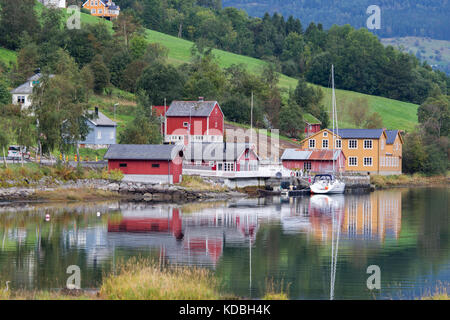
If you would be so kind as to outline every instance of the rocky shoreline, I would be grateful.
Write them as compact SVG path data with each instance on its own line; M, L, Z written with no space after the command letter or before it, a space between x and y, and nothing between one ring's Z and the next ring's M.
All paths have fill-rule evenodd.
M45 186L45 185L25 187L18 187L0 188L0 201L44 201L47 199L41 194L50 193L59 193L64 194L64 191L71 190L82 190L104 191L110 193L113 198L115 194L118 199L125 199L137 201L152 201L156 202L181 201L193 201L201 199L214 199L223 200L238 197L243 197L247 196L246 194L231 190L219 192L212 192L201 190L195 190L182 187L138 182L117 182L99 179L84 179L82 180L72 181Z

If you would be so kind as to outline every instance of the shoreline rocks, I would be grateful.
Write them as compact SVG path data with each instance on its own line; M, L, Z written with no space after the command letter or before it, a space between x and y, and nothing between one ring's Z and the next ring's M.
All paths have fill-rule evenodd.
M246 194L230 190L223 192L212 192L186 189L186 188L174 185L167 185L136 182L117 182L100 179L81 179L83 180L71 181L49 186L42 185L29 187L18 187L0 188L0 201L19 201L36 200L36 194L42 192L53 192L62 191L65 189L93 189L117 193L118 198L128 198L135 201L157 202L180 201L192 201L200 199L216 199L220 200L247 196Z

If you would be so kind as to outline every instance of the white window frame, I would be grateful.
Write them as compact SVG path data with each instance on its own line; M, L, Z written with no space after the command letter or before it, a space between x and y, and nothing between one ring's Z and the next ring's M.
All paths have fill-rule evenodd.
M102 134L101 130L98 130L97 133L97 139L100 140L102 139Z
M373 149L373 140L369 139L367 139L363 141L363 149ZM366 148L366 142L369 146L370 144L370 148L368 145Z
M329 140L327 139L322 139L322 149L328 149L329 147ZM326 143L326 148L324 145L325 141Z
M358 157L354 156L350 157L348 159L348 164L350 167L354 167L358 166ZM351 161L353 159L355 159L355 164L352 164Z
M304 164L304 170L311 170L312 166L312 165L311 161L305 161Z
M323 132L323 137L328 137L328 132L326 131Z
M373 157L364 157L363 160L363 166L366 167L372 167L373 165ZM366 160L368 162L370 162L370 164L366 164Z
M96 14L96 9L94 8L91 9L91 14Z
M110 134L110 138L111 140L114 139L115 135L114 136L114 131L111 131Z
M385 145L385 141L383 138L381 141L381 150L384 150Z
M356 139L352 139L348 140L348 149L358 149L358 140ZM353 142L356 142L356 146L354 147L351 146L352 141Z
M336 139L335 142L335 148L338 149L342 149L342 140L340 139ZM339 141L339 145L338 147L338 143Z
M316 140L314 139L309 139L308 142L308 148L315 148L316 146ZM312 145L313 143L313 147Z

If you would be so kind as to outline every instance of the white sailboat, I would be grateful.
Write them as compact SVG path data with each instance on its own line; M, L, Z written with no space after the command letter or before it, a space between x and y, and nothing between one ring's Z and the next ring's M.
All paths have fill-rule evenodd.
M332 64L332 118L333 134L332 150L333 152L333 174L320 174L315 176L310 186L311 193L318 194L323 194L344 193L345 189L345 183L335 177L336 166L335 163L335 138L339 133L337 117L337 113L335 92L334 77L334 67ZM337 167L340 168L339 162ZM337 159L339 160L339 156Z

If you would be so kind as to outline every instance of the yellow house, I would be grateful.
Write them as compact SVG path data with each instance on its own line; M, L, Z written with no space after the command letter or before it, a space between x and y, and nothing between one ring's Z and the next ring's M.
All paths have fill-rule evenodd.
M334 136L335 149L342 149L346 159L345 168L345 172L350 172L368 174L380 174L384 175L397 174L401 174L402 162L402 147L403 141L398 130L372 129L343 129L335 130L335 135L331 129L323 129L301 141L302 149L312 150L323 149L332 149L333 137Z
M118 17L120 13L120 7L110 0L88 0L82 5L83 7L84 8L90 11L91 15L105 18L109 20L110 20L114 19Z

